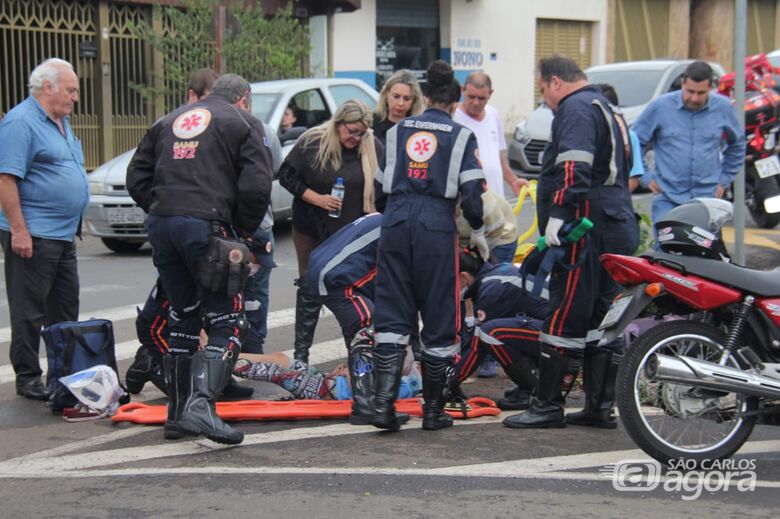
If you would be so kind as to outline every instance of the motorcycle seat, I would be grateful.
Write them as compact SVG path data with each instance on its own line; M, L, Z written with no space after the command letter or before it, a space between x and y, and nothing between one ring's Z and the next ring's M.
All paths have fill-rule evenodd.
M724 285L759 296L770 297L780 297L780 267L770 271L756 270L717 260L671 254L658 251L648 251L641 256L650 260L664 260L671 265L676 264L681 266L687 273L718 282Z

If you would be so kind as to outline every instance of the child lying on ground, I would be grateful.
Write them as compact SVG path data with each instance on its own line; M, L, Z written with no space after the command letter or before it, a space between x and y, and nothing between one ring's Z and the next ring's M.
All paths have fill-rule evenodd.
M345 363L338 364L328 375L300 360L290 360L284 353L272 353L270 354L241 354L234 368L234 375L247 379L270 382L278 385L288 391L297 399L332 400L350 400L352 396L348 369ZM412 365L406 375L402 377L399 398L410 398L421 391L421 378L418 370Z

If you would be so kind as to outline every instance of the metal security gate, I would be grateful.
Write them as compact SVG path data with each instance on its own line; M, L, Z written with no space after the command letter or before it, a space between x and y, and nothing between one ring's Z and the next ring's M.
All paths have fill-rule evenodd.
M146 23L151 11L138 5L124 4L110 4L108 10L108 31L110 47L111 111L111 119L113 143L113 155L117 155L137 146L148 127L151 119L148 108L141 95L129 86L133 84L146 84L149 79L150 61L145 42L131 32L132 24Z
M73 63L80 80L81 97L74 110L71 123L75 133L82 142L88 170L99 164L99 129L95 93L95 60L90 58L79 58L79 43L95 39L97 7L94 2L78 1L69 2L48 0L4 0L0 4L0 109L4 114L27 97L29 74L37 64L49 57L59 57Z
M151 103L146 101L130 85L141 84L162 87L165 81L161 57L143 40L131 33L131 25L151 22L162 30L171 30L165 18L153 21L153 11L150 5L86 0L3 0L0 4L0 116L28 97L28 77L33 68L47 58L58 57L72 63L80 80L80 99L71 118L71 124L84 149L86 169L90 170L119 154L136 146L151 123L158 117L183 101L183 93L179 92Z

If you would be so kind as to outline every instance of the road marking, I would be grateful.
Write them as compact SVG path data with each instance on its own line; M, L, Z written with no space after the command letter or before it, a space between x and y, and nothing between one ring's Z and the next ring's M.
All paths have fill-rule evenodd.
M114 321L119 321L137 317L137 307L142 307L143 303L124 306L80 312L79 319L81 321L97 317ZM295 323L295 308L289 308L268 313L268 328L271 329L291 325ZM0 329L0 343L11 341L11 327L4 327ZM334 315L323 306L320 317L328 317Z
M310 363L314 365L340 359L346 357L346 346L343 339L336 339L328 341L320 342L312 345L310 352ZM139 346L139 341L126 341L115 345L115 353L117 361L133 358ZM0 384L9 383L15 381L15 374L11 364L0 366ZM47 371L48 365L46 358L41 358L40 361L41 368L44 373ZM289 349L282 352L292 358L294 350Z
M110 469L105 467L179 456L189 456L236 448L223 446L201 439L75 454L55 449L0 462L0 478L41 478L170 475L208 474L323 475L360 475L466 477L592 481L610 481L612 476L599 470L611 464L630 459L648 459L641 450L634 449L504 461L491 463L463 465L433 468L417 467L248 467L232 465L194 466L167 468L156 467L123 469ZM311 440L379 432L371 426L358 427L343 423L339 424L288 429L246 435L241 447ZM780 448L780 440L747 442L740 451L740 455L777 452ZM497 423L504 416L454 422L457 427ZM780 482L758 480L755 487L780 488ZM118 439L124 438L126 430L99 437L104 444L112 434ZM413 419L401 429L417 429L420 419ZM572 472L594 468L596 472ZM143 427L137 428L143 431L149 430Z
M761 235L762 234L770 234L765 232L761 232L755 229L745 229L744 237L744 241L746 245L756 246L780 251L780 244L772 240ZM735 230L731 227L725 227L722 229L723 239L730 244L734 244L735 240Z

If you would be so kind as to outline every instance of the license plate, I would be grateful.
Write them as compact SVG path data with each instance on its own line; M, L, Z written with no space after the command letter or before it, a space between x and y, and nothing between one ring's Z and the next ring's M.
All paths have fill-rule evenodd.
M773 155L764 159L757 160L755 163L756 170L760 178L768 178L768 177L780 174L780 161L777 156Z
M122 208L108 209L107 214L108 224L143 224L146 217L145 213L140 208L134 207L129 207L127 208Z
M608 328L612 326L618 322L628 307L633 298L633 295L628 294L621 297L613 302L611 307L607 313L599 326L600 331L601 330Z

